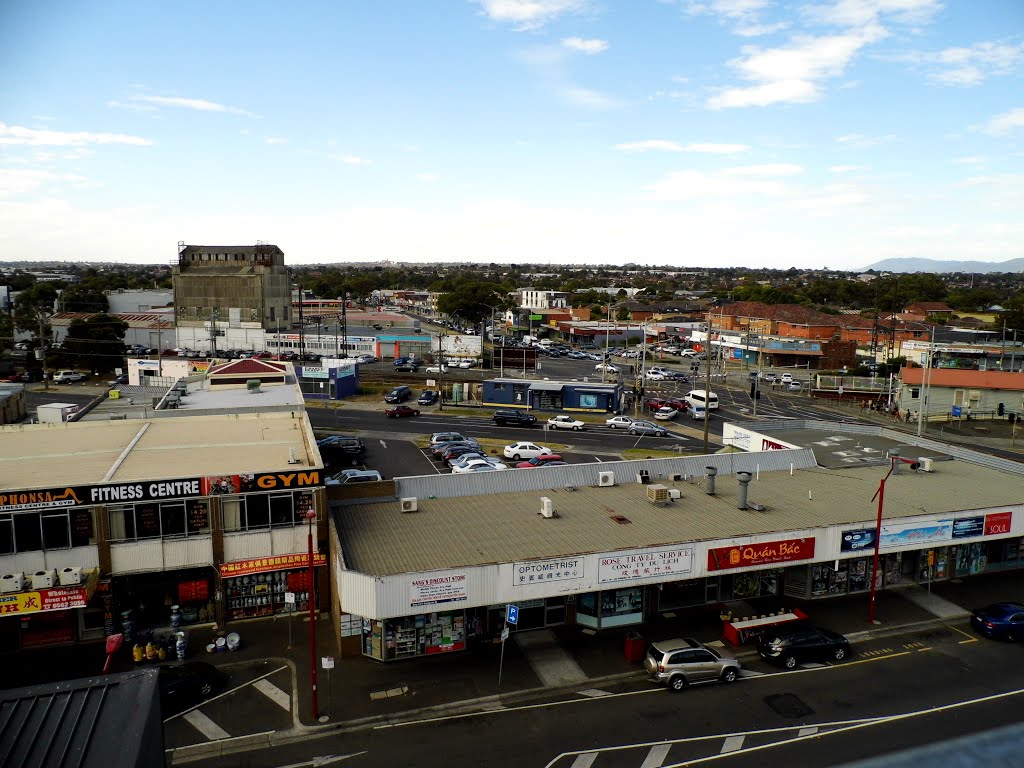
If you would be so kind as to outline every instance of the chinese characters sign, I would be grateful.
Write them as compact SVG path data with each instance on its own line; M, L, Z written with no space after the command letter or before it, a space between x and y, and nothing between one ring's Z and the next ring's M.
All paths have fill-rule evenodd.
M748 544L708 549L708 571L714 571L776 563L810 559L814 557L815 538L807 538Z
M690 574L693 563L693 548L666 547L652 550L639 550L611 555L603 555L599 557L598 583L610 583L665 576Z
M21 614L77 608L84 608L88 601L88 592L85 586L55 588L0 595L0 614Z
M307 553L288 554L230 562L221 564L219 569L221 577L228 577L280 570L293 569L308 567L309 557ZM321 566L326 564L326 555L315 551L314 556L314 566Z
M580 558L564 558L548 560L519 562L513 564L513 585L518 586L578 579L582 578L584 574L584 561Z

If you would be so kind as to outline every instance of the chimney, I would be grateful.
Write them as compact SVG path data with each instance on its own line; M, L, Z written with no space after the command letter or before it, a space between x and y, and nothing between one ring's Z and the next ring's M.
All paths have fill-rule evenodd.
M888 450L888 457L890 460L892 467L892 474L895 475L899 473L899 467L901 463L899 459L900 455L900 450L897 446Z
M736 472L736 477L739 483L739 491L737 508L743 510L747 510L748 486L752 478L752 473L744 471Z
M706 491L707 495L715 495L715 478L717 474L717 468L713 466L706 467L707 474L706 483Z

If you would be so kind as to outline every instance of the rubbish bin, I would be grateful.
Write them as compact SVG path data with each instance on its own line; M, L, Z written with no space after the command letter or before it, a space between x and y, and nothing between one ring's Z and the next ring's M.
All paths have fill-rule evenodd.
M624 644L624 654L627 661L635 662L643 660L645 653L645 642L642 636L635 632L630 632L626 634Z

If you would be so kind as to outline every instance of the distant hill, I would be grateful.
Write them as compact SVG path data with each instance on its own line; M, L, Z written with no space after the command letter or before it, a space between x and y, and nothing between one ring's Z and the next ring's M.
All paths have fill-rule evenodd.
M939 273L1007 273L1024 271L1024 257L1002 262L960 261L942 261L924 258L893 258L879 261L867 266L860 271L874 270L881 272L908 273L922 272Z

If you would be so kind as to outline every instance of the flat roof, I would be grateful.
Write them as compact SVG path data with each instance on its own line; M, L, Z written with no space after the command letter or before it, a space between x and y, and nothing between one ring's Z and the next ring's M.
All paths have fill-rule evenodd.
M737 509L738 484L734 477L718 475L716 496L707 496L703 479L662 483L683 491L681 500L658 506L647 501L645 485L629 482L610 487L557 487L547 490L437 499L420 498L417 513L402 513L399 500L339 507L333 510L348 567L355 571L380 576L703 541L709 541L804 529L859 524L876 519L877 501L873 498L885 470L877 466L842 469L815 468L795 471L763 472L749 484L749 502L767 506L764 512ZM914 473L906 467L886 482L884 518L888 519L1022 504L1024 477L961 461L942 461L932 473ZM558 517L548 520L539 514L542 496L551 497ZM554 486L558 468L549 468ZM625 517L629 522L616 522L615 516Z
M7 490L167 479L289 469L323 468L306 413L298 412L237 413L167 418L0 426L0 488ZM299 464L288 465L293 448Z

